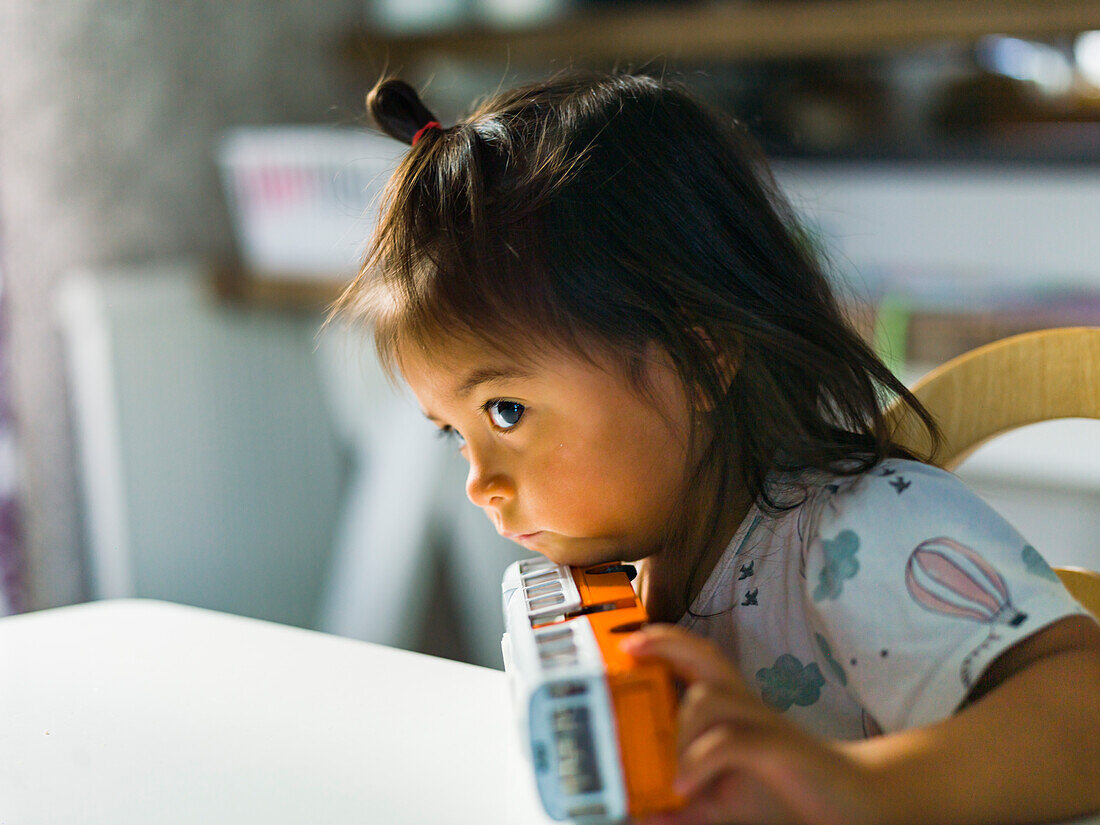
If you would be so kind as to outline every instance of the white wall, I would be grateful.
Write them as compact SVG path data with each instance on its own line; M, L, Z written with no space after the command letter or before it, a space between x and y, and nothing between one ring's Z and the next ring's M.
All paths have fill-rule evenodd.
M1057 280L1100 287L1100 173L1095 166L1069 166L977 163L817 164L788 162L775 165L779 181L793 204L828 240L836 264L870 278L882 270L903 270L1013 282Z

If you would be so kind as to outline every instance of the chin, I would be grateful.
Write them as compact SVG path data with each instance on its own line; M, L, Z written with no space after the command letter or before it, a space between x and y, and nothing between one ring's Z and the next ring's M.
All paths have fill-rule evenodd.
M544 557L555 564L578 567L589 567L602 564L625 562L632 562L646 557L649 553L629 549L620 542L612 538L589 538L569 536L543 531L525 540L512 539L521 547L530 552Z
M537 551L555 564L579 567L589 567L603 564L616 563L629 560L621 549L609 549L605 551L581 551L557 550L551 549Z
M541 556L554 563L560 565L578 566L587 562L577 560L577 554L569 552L561 548L557 548L550 546L541 546L536 542L515 542L525 550L535 555Z

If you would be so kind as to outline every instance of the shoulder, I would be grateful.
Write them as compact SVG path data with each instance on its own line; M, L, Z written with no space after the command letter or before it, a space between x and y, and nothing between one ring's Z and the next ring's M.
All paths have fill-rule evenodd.
M869 500L907 502L932 495L954 497L961 493L969 492L964 483L952 473L928 464L906 459L888 459L875 465L861 474L852 476L834 475L821 477L817 485L820 492L828 493L849 506L856 506Z
M856 476L822 476L809 488L805 507L814 515L813 532L819 533L841 525L873 531L880 528L894 533L908 525L919 526L922 531L933 524L952 526L961 520L971 526L979 522L991 529L1004 525L1003 519L981 498L952 473L920 462L900 459L889 459Z
M822 541L858 542L863 545L904 544L912 537L923 535L937 523L945 528L959 521L998 520L996 513L953 474L933 466L910 460L888 459L857 475L815 474L801 480L805 498L798 509L797 534L802 546L804 571L807 553L822 550Z
M952 473L916 461L889 459L854 477L836 476L816 484L807 497L802 538L803 555L829 567L841 555L848 554L859 561L866 577L876 571L896 570L899 563L912 567L931 560L931 554L946 554L957 558L973 556L976 547L985 555L1023 557L1034 551L1013 526L1000 514ZM1036 553L1037 565L1043 565Z

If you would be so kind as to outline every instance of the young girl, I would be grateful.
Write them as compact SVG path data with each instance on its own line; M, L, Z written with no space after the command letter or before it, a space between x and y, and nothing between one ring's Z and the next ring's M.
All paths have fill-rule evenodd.
M685 808L656 818L664 823L1022 823L1064 819L1100 810L1100 627L1071 599L1033 548L956 479L892 443L882 402L900 397L934 430L930 417L845 322L819 264L742 130L671 83L643 76L571 74L495 96L458 124L443 128L406 83L385 80L367 98L371 114L385 131L413 146L389 185L382 219L362 273L335 310L370 327L383 363L406 380L426 414L469 460L467 492L503 535L561 564L636 561L640 594L655 623L628 640L633 655L666 659L683 683L678 757Z

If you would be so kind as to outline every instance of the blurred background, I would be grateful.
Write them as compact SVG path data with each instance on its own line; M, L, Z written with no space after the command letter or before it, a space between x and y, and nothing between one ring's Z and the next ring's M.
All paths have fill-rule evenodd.
M363 96L380 74L397 73L416 85L446 125L488 93L569 65L672 73L744 122L762 143L869 339L907 381L968 348L1027 328L1100 323L1100 9L1096 1L828 0L324 0L159 3L152 0L6 0L0 6L0 614L123 595L168 599L500 667L499 582L504 566L523 552L501 540L462 495L463 462L432 435L413 403L379 375L365 332L321 327L325 306L353 274L373 223L377 193L404 149L365 124ZM1071 421L1026 428L980 450L961 470L1054 563L1100 567L1100 423Z

